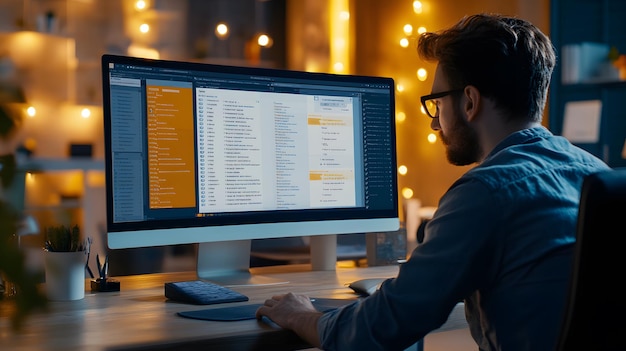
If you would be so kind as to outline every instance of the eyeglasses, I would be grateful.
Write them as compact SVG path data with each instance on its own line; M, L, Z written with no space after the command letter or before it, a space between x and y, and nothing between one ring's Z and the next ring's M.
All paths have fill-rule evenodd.
M450 95L461 92L465 89L460 87L459 89L455 89L447 91L427 95L420 97L421 103L427 115L432 118L437 118L439 114L438 102L434 100Z

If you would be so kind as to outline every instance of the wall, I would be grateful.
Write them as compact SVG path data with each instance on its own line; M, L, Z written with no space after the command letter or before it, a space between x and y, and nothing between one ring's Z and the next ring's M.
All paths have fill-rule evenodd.
M54 0L25 1L11 0L0 0L0 31L9 32L21 29L36 29L37 15L45 11L44 4L52 4L59 7L57 28L47 42L62 40L68 48L67 80L55 82L48 77L45 64L24 72L33 80L47 78L46 84L52 81L54 85L45 89L53 96L60 93L65 94L46 110L43 106L35 120L27 121L23 131L39 140L39 156L54 157L66 157L68 141L94 142L96 158L103 156L102 117L98 109L101 103L99 57L104 52L122 54L134 42L157 45L165 59L201 59L218 63L247 64L240 54L234 59L197 56L196 39L210 38L209 26L201 26L203 18L216 11L230 11L234 6L233 0L210 1L197 0L183 1L157 1L158 8L145 16L155 21L156 37L135 38L128 19L133 13L131 0L104 1ZM393 77L407 89L397 95L397 108L406 114L406 120L397 123L398 163L408 166L408 174L399 177L400 188L413 188L415 198L419 198L424 206L436 206L439 198L452 183L469 168L448 165L441 142L429 143L425 139L431 131L428 118L419 112L419 96L430 93L432 75L422 82L416 80L415 71L422 66L432 73L435 66L418 61L414 43L404 49L397 44L403 35L402 26L409 22L415 27L424 25L429 30L437 30L453 24L463 15L478 12L498 12L515 15L531 20L547 33L549 26L549 0L480 0L468 2L451 0L423 1L425 11L420 15L413 13L411 0L351 0L350 4L352 25L350 39L353 44L351 61L352 73ZM322 71L330 67L329 0L285 0L287 13L265 13L272 28L286 19L284 51L279 44L274 52L284 52L286 56L268 56L269 65L282 66L293 69ZM96 107L91 120L71 119L77 116L84 105ZM50 53L38 52L28 59L50 64ZM251 0L240 0L237 10L253 11L255 2ZM42 7L24 10L25 3ZM22 10L28 15L20 19ZM60 83L68 85L58 89Z
M413 198L419 198L424 206L436 206L440 197L452 183L471 167L459 167L448 164L443 146L440 141L432 144L427 141L427 135L432 132L429 118L420 112L419 96L431 93L432 79L435 65L419 61L416 53L415 36L408 48L402 48L398 43L404 35L402 28L406 23L412 24L414 28L425 26L428 31L435 31L452 25L464 15L481 12L494 12L517 16L529 20L534 23L547 34L549 33L549 0L524 0L510 1L488 0L463 2L453 0L421 1L424 5L422 14L417 14L412 11L412 1L397 1L359 0L355 2L356 40L356 73L360 74L389 76L395 78L397 84L402 84L406 90L397 93L396 102L396 109L406 114L405 122L397 122L397 135L398 163L408 166L408 173L404 176L399 175L399 188L410 187L414 192ZM420 82L416 77L416 70L423 67L430 73L426 81Z
M415 71L422 66L432 73L434 65L418 62L414 43L403 49L397 43L403 35L402 26L406 23L435 30L451 25L463 15L478 12L497 12L515 15L531 20L547 33L549 26L549 0L487 0L463 2L453 0L423 1L424 13L417 15L412 10L412 2L408 0L354 0L350 2L353 26L353 69L351 73L390 76L405 87L405 91L397 95L397 108L406 114L406 121L398 123L398 163L408 166L408 174L399 177L399 187L410 187L425 206L434 206L443 192L470 167L456 167L448 165L441 142L430 144L425 139L430 132L429 119L419 113L419 96L430 92L432 76L420 83L415 77ZM146 16L153 21L155 37L144 39L134 38L132 27L132 0L97 2L64 0L66 1L36 1L31 3L30 15L25 17L26 26L36 26L37 14L45 11L45 4L51 4L58 7L58 34L68 36L75 41L76 69L73 73L77 81L68 87L68 98L71 102L98 106L101 102L99 68L99 57L103 52L122 53L133 43L153 44L161 50L163 59L193 59L196 39L210 37L210 28L201 25L204 17L208 22L210 14L228 11L233 8L232 1L155 1L156 8ZM329 0L287 0L286 28L283 33L286 38L286 64L280 55L271 58L276 65L300 70L323 70L329 66ZM61 145L52 138L46 138L39 126L34 133L40 139L40 152L46 152L44 156L65 155L65 144ZM19 1L0 1L6 20L2 28L6 31L17 27L18 16L6 16L11 11L20 11ZM238 7L247 17L257 5L251 0L239 0ZM286 15L264 13L270 23L275 25ZM60 106L57 115L66 115L72 107ZM96 139L96 154L101 155L101 139ZM243 61L239 55L231 61L240 65ZM218 56L219 63L228 63L228 59ZM97 110L92 120L97 121L100 117ZM56 122L51 130L59 128Z

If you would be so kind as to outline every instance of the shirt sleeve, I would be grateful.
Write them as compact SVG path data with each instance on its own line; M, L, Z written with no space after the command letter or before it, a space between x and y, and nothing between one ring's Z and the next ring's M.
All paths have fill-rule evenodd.
M322 348L326 350L353 350L402 349L410 346L444 323L457 303L474 291L489 278L494 258L493 247L493 228L499 224L493 222L493 213L499 209L486 185L474 180L460 180L454 184L442 198L433 217L426 226L424 242L418 245L407 262L401 265L397 277L386 280L377 292L365 299L324 314L317 323Z

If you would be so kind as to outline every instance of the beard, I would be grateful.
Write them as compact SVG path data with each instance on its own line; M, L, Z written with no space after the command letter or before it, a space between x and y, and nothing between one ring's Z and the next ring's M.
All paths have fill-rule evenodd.
M454 165L461 166L469 165L480 161L481 152L477 133L462 116L462 112L459 105L455 103L453 109L453 117L451 126L448 131L444 134L443 130L439 131L440 137L446 148L446 155L449 162Z

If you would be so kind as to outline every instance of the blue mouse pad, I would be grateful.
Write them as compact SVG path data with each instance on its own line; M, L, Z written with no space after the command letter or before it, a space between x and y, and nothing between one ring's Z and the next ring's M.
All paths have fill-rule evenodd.
M239 306L207 309L191 311L184 311L176 313L180 316L187 318L214 321L238 321L242 320L255 319L256 310L263 304L247 304ZM358 300L354 299L342 299L320 298L312 298L312 303L318 311L325 312L337 308Z

